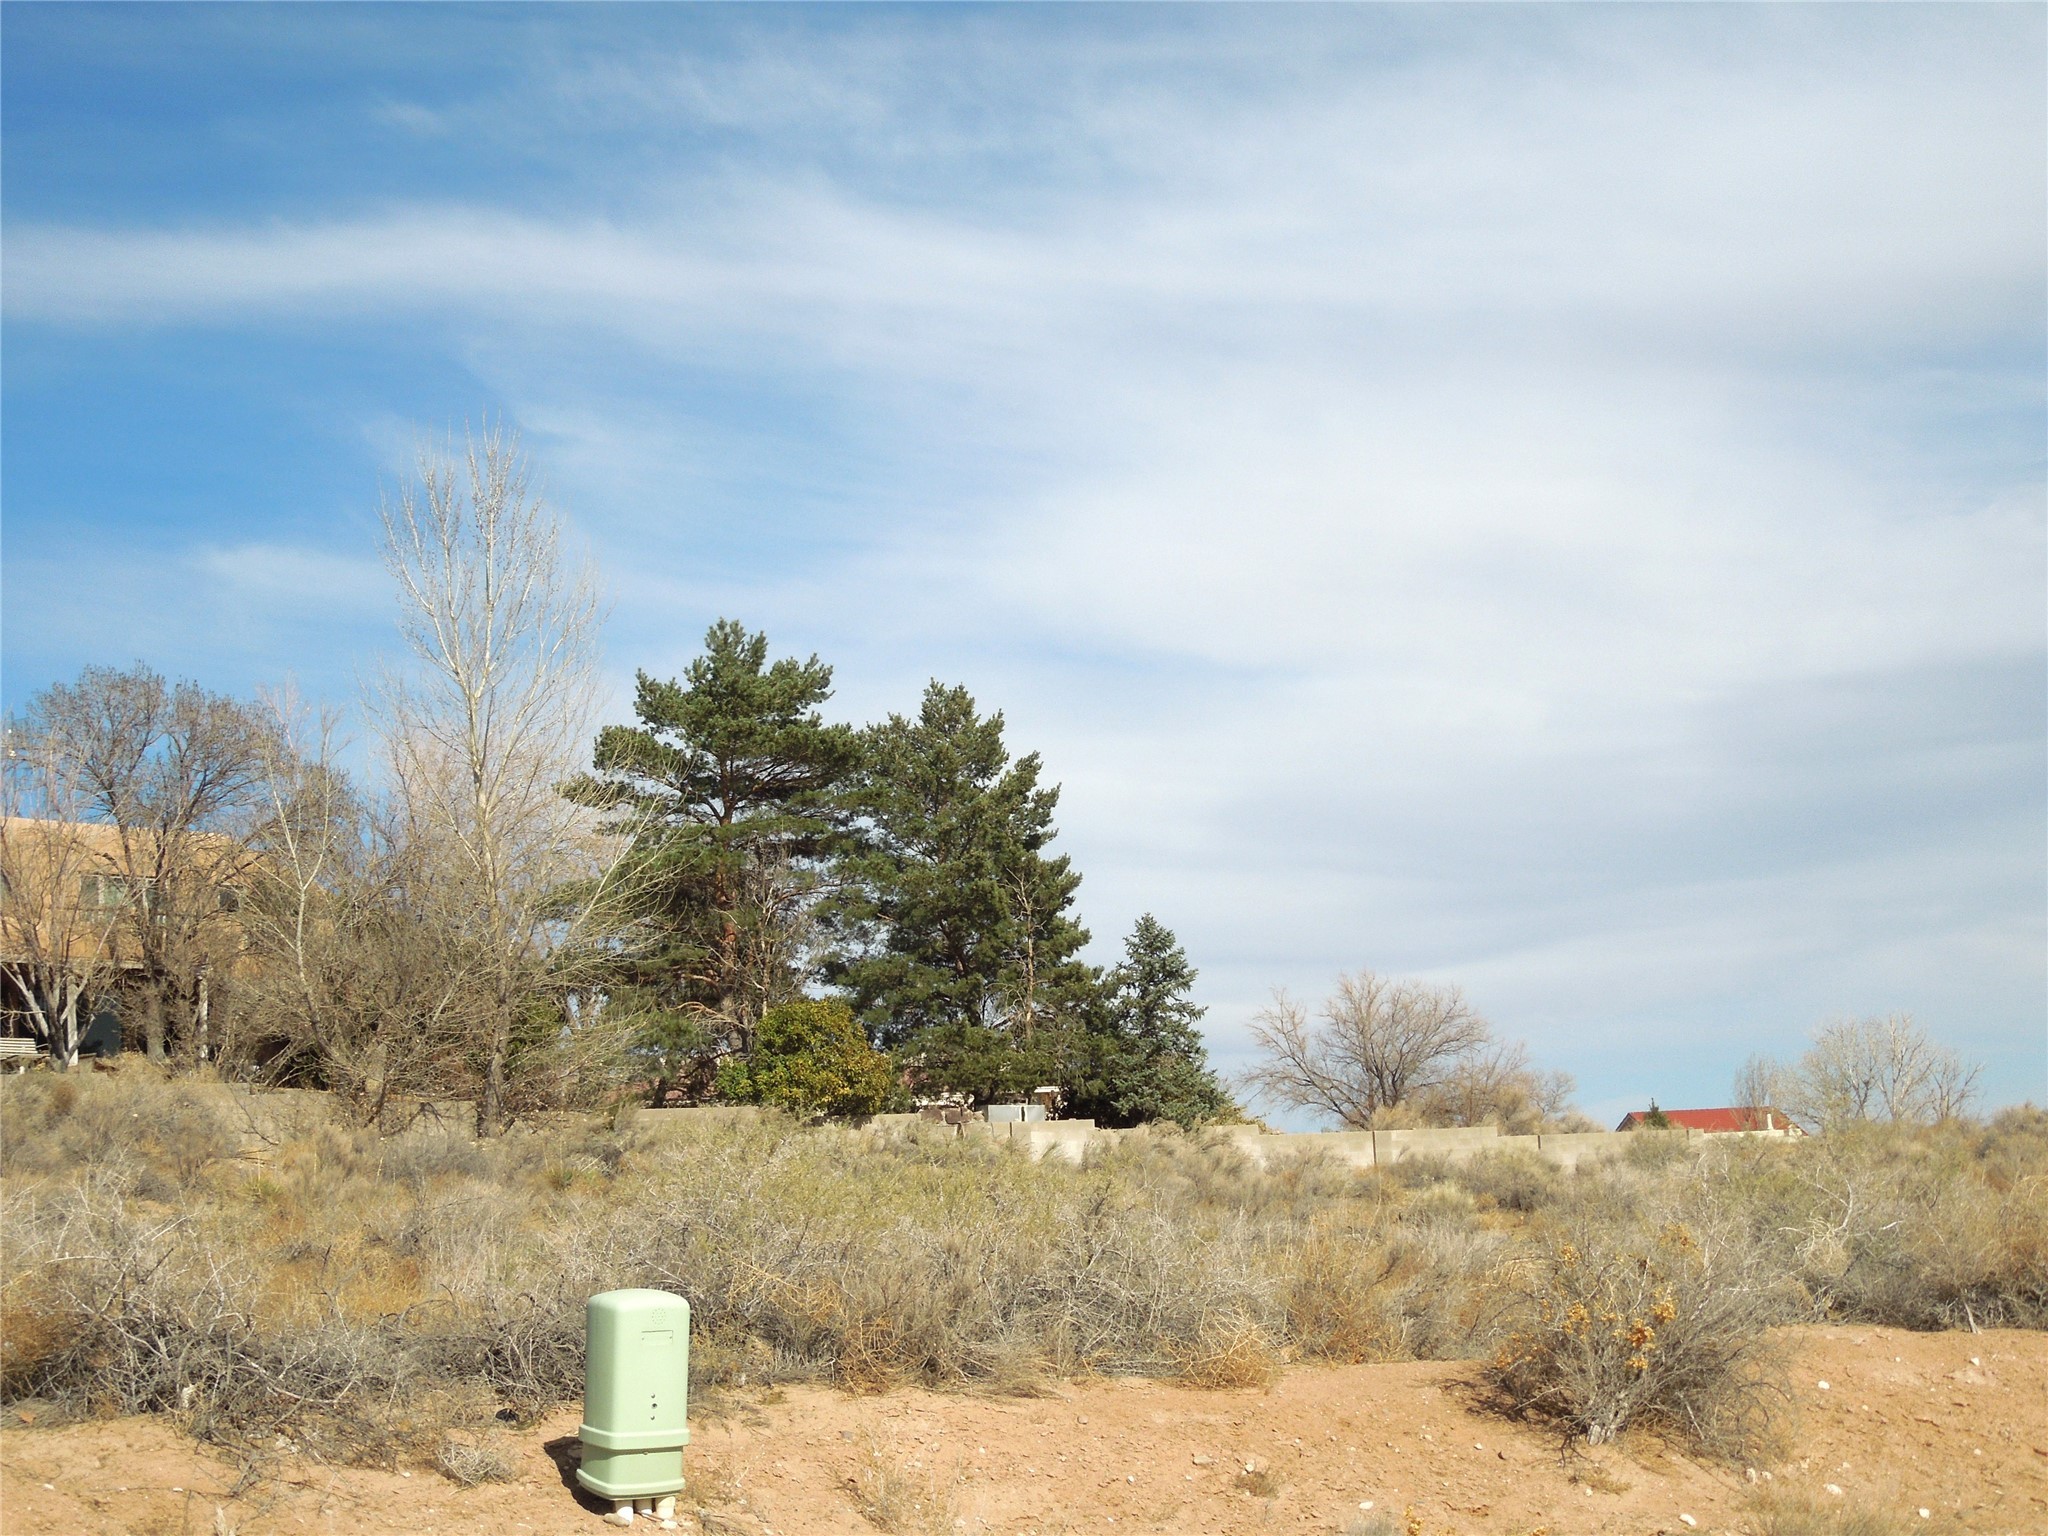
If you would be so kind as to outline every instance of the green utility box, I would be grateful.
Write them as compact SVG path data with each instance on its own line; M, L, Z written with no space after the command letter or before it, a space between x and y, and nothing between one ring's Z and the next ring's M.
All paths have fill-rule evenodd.
M618 1501L677 1494L683 1487L683 1448L689 1440L687 1421L689 1306L683 1298L658 1290L626 1289L592 1295L586 1309L586 1405L579 1435L584 1449L577 1479L590 1492Z

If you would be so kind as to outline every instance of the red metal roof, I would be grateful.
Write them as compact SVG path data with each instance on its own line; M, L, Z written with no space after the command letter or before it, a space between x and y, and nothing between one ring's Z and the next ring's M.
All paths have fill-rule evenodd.
M1782 1112L1766 1107L1732 1107L1697 1109L1667 1109L1660 1111L1672 1127L1708 1133L1727 1133L1772 1128L1795 1130L1799 1128ZM1641 1127L1647 1120L1648 1110L1626 1114L1616 1130L1629 1130Z

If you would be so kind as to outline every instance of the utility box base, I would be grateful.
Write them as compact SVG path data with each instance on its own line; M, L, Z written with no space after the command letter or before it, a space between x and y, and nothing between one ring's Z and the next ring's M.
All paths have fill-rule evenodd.
M622 1502L679 1493L683 1487L683 1448L688 1442L687 1418L689 1306L681 1297L655 1290L624 1290L595 1294L587 1304L586 1402L579 1434L584 1449L576 1477L581 1486L598 1496Z
M658 1497L679 1492L684 1488L682 1449L647 1451L610 1451L592 1446L586 1438L577 1475L580 1486L601 1497L618 1500Z

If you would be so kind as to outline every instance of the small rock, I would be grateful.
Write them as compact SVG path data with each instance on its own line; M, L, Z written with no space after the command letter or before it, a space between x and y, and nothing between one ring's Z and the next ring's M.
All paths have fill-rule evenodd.
M1825 1391L1830 1390L1830 1383L1824 1379L1817 1382L1818 1390Z
M1920 1508L1916 1511L1920 1519L1931 1519L1931 1511L1926 1508Z
M1698 1523L1695 1518L1688 1513L1680 1513L1678 1517L1681 1523L1690 1528L1695 1528Z
M1824 1491L1833 1496L1842 1496L1844 1491L1840 1486L1832 1483L1824 1484Z
M1982 1362L1980 1357L1969 1357L1969 1363L1973 1366L1981 1366Z
M1504 1451L1498 1451L1495 1453L1498 1459L1505 1461L1507 1458Z
M1357 1507L1362 1511L1370 1511L1374 1506L1373 1501L1362 1501Z

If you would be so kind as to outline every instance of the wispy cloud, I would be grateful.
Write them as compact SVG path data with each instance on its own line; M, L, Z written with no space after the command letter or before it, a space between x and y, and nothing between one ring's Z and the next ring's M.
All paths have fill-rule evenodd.
M2031 11L1456 12L1403 9L1106 19L983 12L816 27L776 14L626 46L539 46L518 70L468 94L371 92L384 124L544 179L547 195L482 174L293 215L239 209L163 222L9 213L4 302L8 325L76 335L326 335L390 324L524 424L553 488L615 572L619 668L680 669L712 614L731 611L837 663L849 711L907 708L926 675L968 680L1068 784L1063 817L1102 937L1155 906L1205 964L1222 1051L1271 983L1309 990L1361 963L1463 976L1501 1020L1611 1089L1608 1047L1656 1019L1684 1020L1703 1074L1825 1011L1914 1005L1996 1057L2010 1094L2039 1090L2045 520L2039 450L2048 130L2041 18ZM296 545L200 540L206 579L261 605L303 583L353 605L374 571L307 563Z

